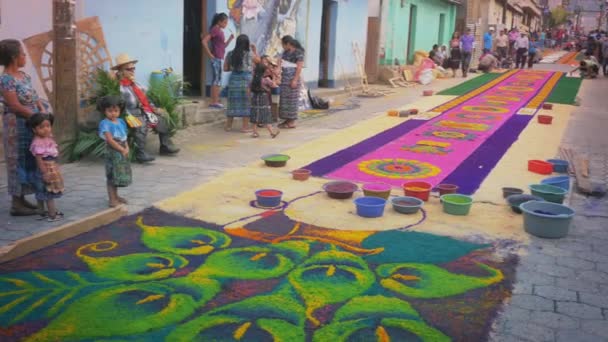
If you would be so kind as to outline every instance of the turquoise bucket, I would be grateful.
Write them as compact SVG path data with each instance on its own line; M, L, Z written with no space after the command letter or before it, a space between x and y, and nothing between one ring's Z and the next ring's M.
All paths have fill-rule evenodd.
M559 159L550 159L546 161L550 163L553 165L553 171L559 173L566 173L568 172L569 162L565 160Z
M541 184L546 184L551 185L562 188L563 189L567 191L569 191L570 187L570 177L568 176L555 176L557 177L552 177L546 178L541 181Z
M562 188L553 185L545 184L534 184L529 186L531 190L532 195L540 197L547 201L560 204L563 203L567 191Z
M543 238L558 238L565 237L568 233L575 211L569 207L559 204L541 201L530 201L519 205L524 214L524 227L525 231L535 236Z

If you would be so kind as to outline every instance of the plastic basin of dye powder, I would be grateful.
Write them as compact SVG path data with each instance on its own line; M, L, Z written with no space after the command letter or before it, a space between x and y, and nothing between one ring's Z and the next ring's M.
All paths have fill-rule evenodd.
M546 161L550 163L553 165L553 171L559 173L566 173L568 172L569 162L565 160L557 159L550 159Z
M511 195L506 198L506 199L510 206L513 212L520 214L522 213L520 206L524 203L530 201L544 201L544 199L540 197L526 194L514 194L516 195Z
M287 162L290 158L288 155L280 154L268 154L270 155L265 155L260 158L264 160L265 164L270 167L281 167L285 166Z
M283 192L278 190L272 189L260 189L255 192L257 203L260 207L272 208L276 207L280 205Z
M448 214L464 216L469 214L473 201L473 200L470 196L458 194L448 194L440 197L441 201L443 205L443 211Z
M405 196L414 197L418 198L424 201L428 201L432 186L430 183L418 181L413 182L408 182L404 183L402 187L403 187Z
M405 214L414 214L418 212L425 202L419 199L420 198L405 196L391 198L391 202L394 210L400 213Z
M545 161L539 160L529 160L528 163L528 170L535 173L541 174L545 174L547 175L552 173L553 171L553 165L550 163Z
M542 124L551 124L553 119L553 117L548 115L538 115L537 118L539 123Z
M345 181L333 181L323 185L323 190L327 193L330 198L337 199L347 199L353 196L354 192L358 190L358 186L354 183Z
M562 188L551 185L545 184L533 184L529 186L531 191L532 195L537 196L542 198L546 201L560 204L563 203L567 190L562 189Z
M533 235L543 238L558 238L565 237L568 233L571 222L576 211L564 205L553 203L537 201L529 201L522 204L520 207L524 214L524 227L525 231Z
M292 171L292 176L294 180L304 181L308 180L310 176L312 171L307 169L298 169Z
M447 194L451 194L456 193L459 187L457 185L451 184L440 184L437 186L437 190L439 191L440 196Z
M543 179L540 184L546 184L556 186L561 188L567 191L570 189L570 177L568 176L554 176L556 177L551 177Z
M363 196L365 197L360 197L354 200L356 207L356 211L358 216L369 218L382 217L386 203L385 199L377 197L373 197Z
M510 187L504 187L502 188L503 198L507 198L512 195L516 195L523 194L524 192L524 190L518 188Z
M376 197L378 197L386 199L390 196L391 190L391 186L387 184L383 183L367 183L362 186L362 190L363 190L365 196Z
M542 108L543 109L549 110L553 109L553 104L547 103L543 103Z

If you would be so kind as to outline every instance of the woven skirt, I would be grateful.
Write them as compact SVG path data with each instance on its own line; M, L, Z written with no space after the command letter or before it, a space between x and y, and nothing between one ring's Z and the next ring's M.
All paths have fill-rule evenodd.
M46 201L62 197L64 189L63 177L60 172L59 167L57 164L57 158L53 157L43 157L43 163L46 170L43 174L40 169L35 175L36 181L36 189L35 196L37 200Z
M264 93L252 93L251 113L250 122L258 124L272 124L273 120L270 101L269 94L264 92Z
M229 117L249 117L251 108L250 103L249 88L251 80L251 72L232 72L229 79L227 108L226 115Z
M290 85L296 74L296 68L282 68L282 78L280 87L279 116L281 119L294 120L298 119L298 109L300 94L300 85L293 90Z
M106 176L108 183L116 187L124 187L129 186L132 182L132 173L129 159L124 157L120 152L107 145L106 146L106 151L105 166ZM120 143L123 147L127 144L124 142L120 142Z

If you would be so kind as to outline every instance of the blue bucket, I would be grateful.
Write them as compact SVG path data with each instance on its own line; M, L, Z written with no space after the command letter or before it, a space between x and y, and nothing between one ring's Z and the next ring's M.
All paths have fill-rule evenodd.
M519 205L524 214L524 227L525 231L533 235L543 238L558 238L565 237L568 233L571 222L575 212L573 209L563 205L555 203L536 201L530 201Z
M546 184L551 185L562 188L563 189L567 191L569 191L570 187L570 177L568 176L555 176L557 177L552 177L546 178L540 182L542 183L540 184Z
M553 165L553 171L557 173L566 173L568 172L569 162L565 160L557 159L550 159L546 161L550 163Z
M365 197L360 197L354 200L356 207L357 214L362 217L373 218L378 217L382 217L386 203L385 199L377 197L373 197L363 196Z
M278 207L281 203L283 192L278 190L272 189L262 189L255 192L257 202L258 206L266 208L273 208Z

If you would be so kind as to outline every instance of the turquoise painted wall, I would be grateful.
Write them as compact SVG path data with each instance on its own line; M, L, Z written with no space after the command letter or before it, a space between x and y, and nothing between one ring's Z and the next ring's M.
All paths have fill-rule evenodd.
M150 72L172 66L176 72L182 73L183 67L183 0L178 0L85 0L84 5L84 17L98 16L102 25L107 45L113 58L120 53L128 53L131 57L139 60L135 76L140 83L147 84Z
M419 50L429 51L434 44L442 44L447 45L451 37L454 30L456 18L456 5L447 2L443 0L391 0L389 6L385 38L385 57L382 64L393 64L396 57L402 65L407 59L411 64L413 57L413 52ZM416 6L416 21L415 30L412 34L412 48L409 56L405 56L407 49L410 36L409 23L411 5ZM440 25L440 18L444 17L444 24ZM440 26L443 26L443 29L440 35ZM444 41L439 41L441 37Z

